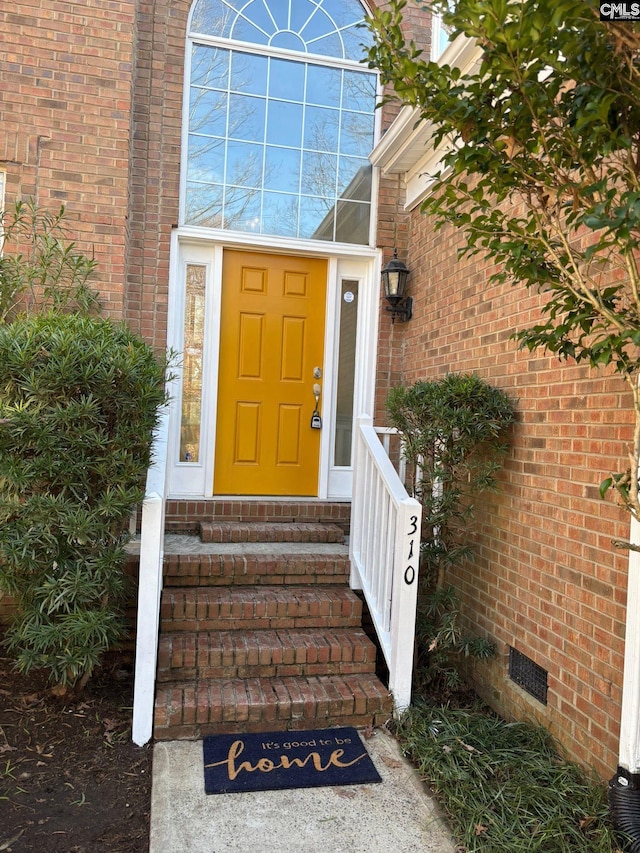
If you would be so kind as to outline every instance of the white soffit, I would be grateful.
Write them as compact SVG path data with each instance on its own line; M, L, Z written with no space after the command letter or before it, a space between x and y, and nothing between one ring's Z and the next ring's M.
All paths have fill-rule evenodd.
M438 150L432 146L432 125L420 119L420 109L405 105L369 156L372 164L380 169L383 175L404 175L407 192L406 208L416 207L428 192L431 181L430 174L434 170L447 146L446 141L442 143ZM450 44L438 60L439 64L457 67L464 73L475 71L479 65L482 51L476 42L460 35L455 41Z

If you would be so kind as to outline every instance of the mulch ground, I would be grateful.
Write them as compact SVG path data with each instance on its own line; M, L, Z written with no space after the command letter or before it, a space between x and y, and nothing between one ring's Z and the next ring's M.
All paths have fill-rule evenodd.
M111 655L90 681L81 696L57 698L52 696L42 674L17 675L0 647L0 852L12 853L148 853L152 753L150 747L138 748L131 742L132 668L124 655Z

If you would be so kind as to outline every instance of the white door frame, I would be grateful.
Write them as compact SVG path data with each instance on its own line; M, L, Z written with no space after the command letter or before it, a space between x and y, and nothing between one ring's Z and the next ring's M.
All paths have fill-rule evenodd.
M249 251L268 251L292 255L306 255L327 259L328 271L322 406L323 427L321 439L318 493L320 499L350 500L351 494L352 468L333 466L335 431L335 380L338 361L337 345L337 324L340 307L340 282L344 279L357 279L359 287L354 400L354 416L373 413L378 322L381 252L366 247L322 243L318 241L297 241L293 244L276 238L261 239L253 234L250 243L243 234L232 234L203 236L202 229L182 228L174 231L172 236L167 329L168 349L178 354L172 373L168 455L168 493L170 497L208 498L213 496L214 456L216 421L222 268L224 247ZM206 273L204 348L202 362L202 389L200 450L198 462L179 461L182 374L180 355L184 346L185 278L186 264L204 265Z

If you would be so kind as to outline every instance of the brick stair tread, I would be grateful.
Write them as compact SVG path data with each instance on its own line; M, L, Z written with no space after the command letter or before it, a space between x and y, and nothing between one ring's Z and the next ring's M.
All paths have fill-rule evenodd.
M284 542L327 542L342 543L344 539L344 531L339 525L310 522L248 522L214 521L200 523L200 535L203 542L267 542L271 543Z
M161 617L162 631L193 631L235 629L262 629L361 626L362 602L347 586L311 586L264 586L164 587L161 605Z
M335 523L348 528L350 516L350 503L299 499L229 499L212 498L204 500L180 499L168 499L167 504L167 521L168 529L191 529L200 521L228 521L293 522L297 523L310 522Z
M174 682L157 685L154 734L157 739L192 738L218 732L240 732L321 728L339 725L367 726L379 724L387 720L392 711L392 700L388 691L374 674L356 674L343 676L228 679L203 680L196 682Z
M158 681L193 679L233 678L344 674L375 671L376 648L362 629L324 629L301 629L228 631L165 634L160 637L158 660Z
M243 585L306 584L330 584L347 583L350 570L348 550L345 546L330 546L338 550L316 553L311 550L285 550L281 544L278 550L265 553L237 552L214 553L210 552L164 553L164 577L166 586L201 586L235 584Z

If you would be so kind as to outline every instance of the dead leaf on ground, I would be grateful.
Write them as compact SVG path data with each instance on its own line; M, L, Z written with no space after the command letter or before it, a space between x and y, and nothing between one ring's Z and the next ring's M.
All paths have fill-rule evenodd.
M351 799L355 798L356 794L355 791L343 789L339 788L340 789L336 789L336 793L342 798Z
M0 754L4 752L12 751L16 751L16 748L9 745L4 731L0 725Z
M402 761L388 757L389 756L382 756L383 761L389 768L396 769L402 767L403 765Z
M474 827L474 831L476 836L480 836L488 831L488 826L481 824L475 824Z

